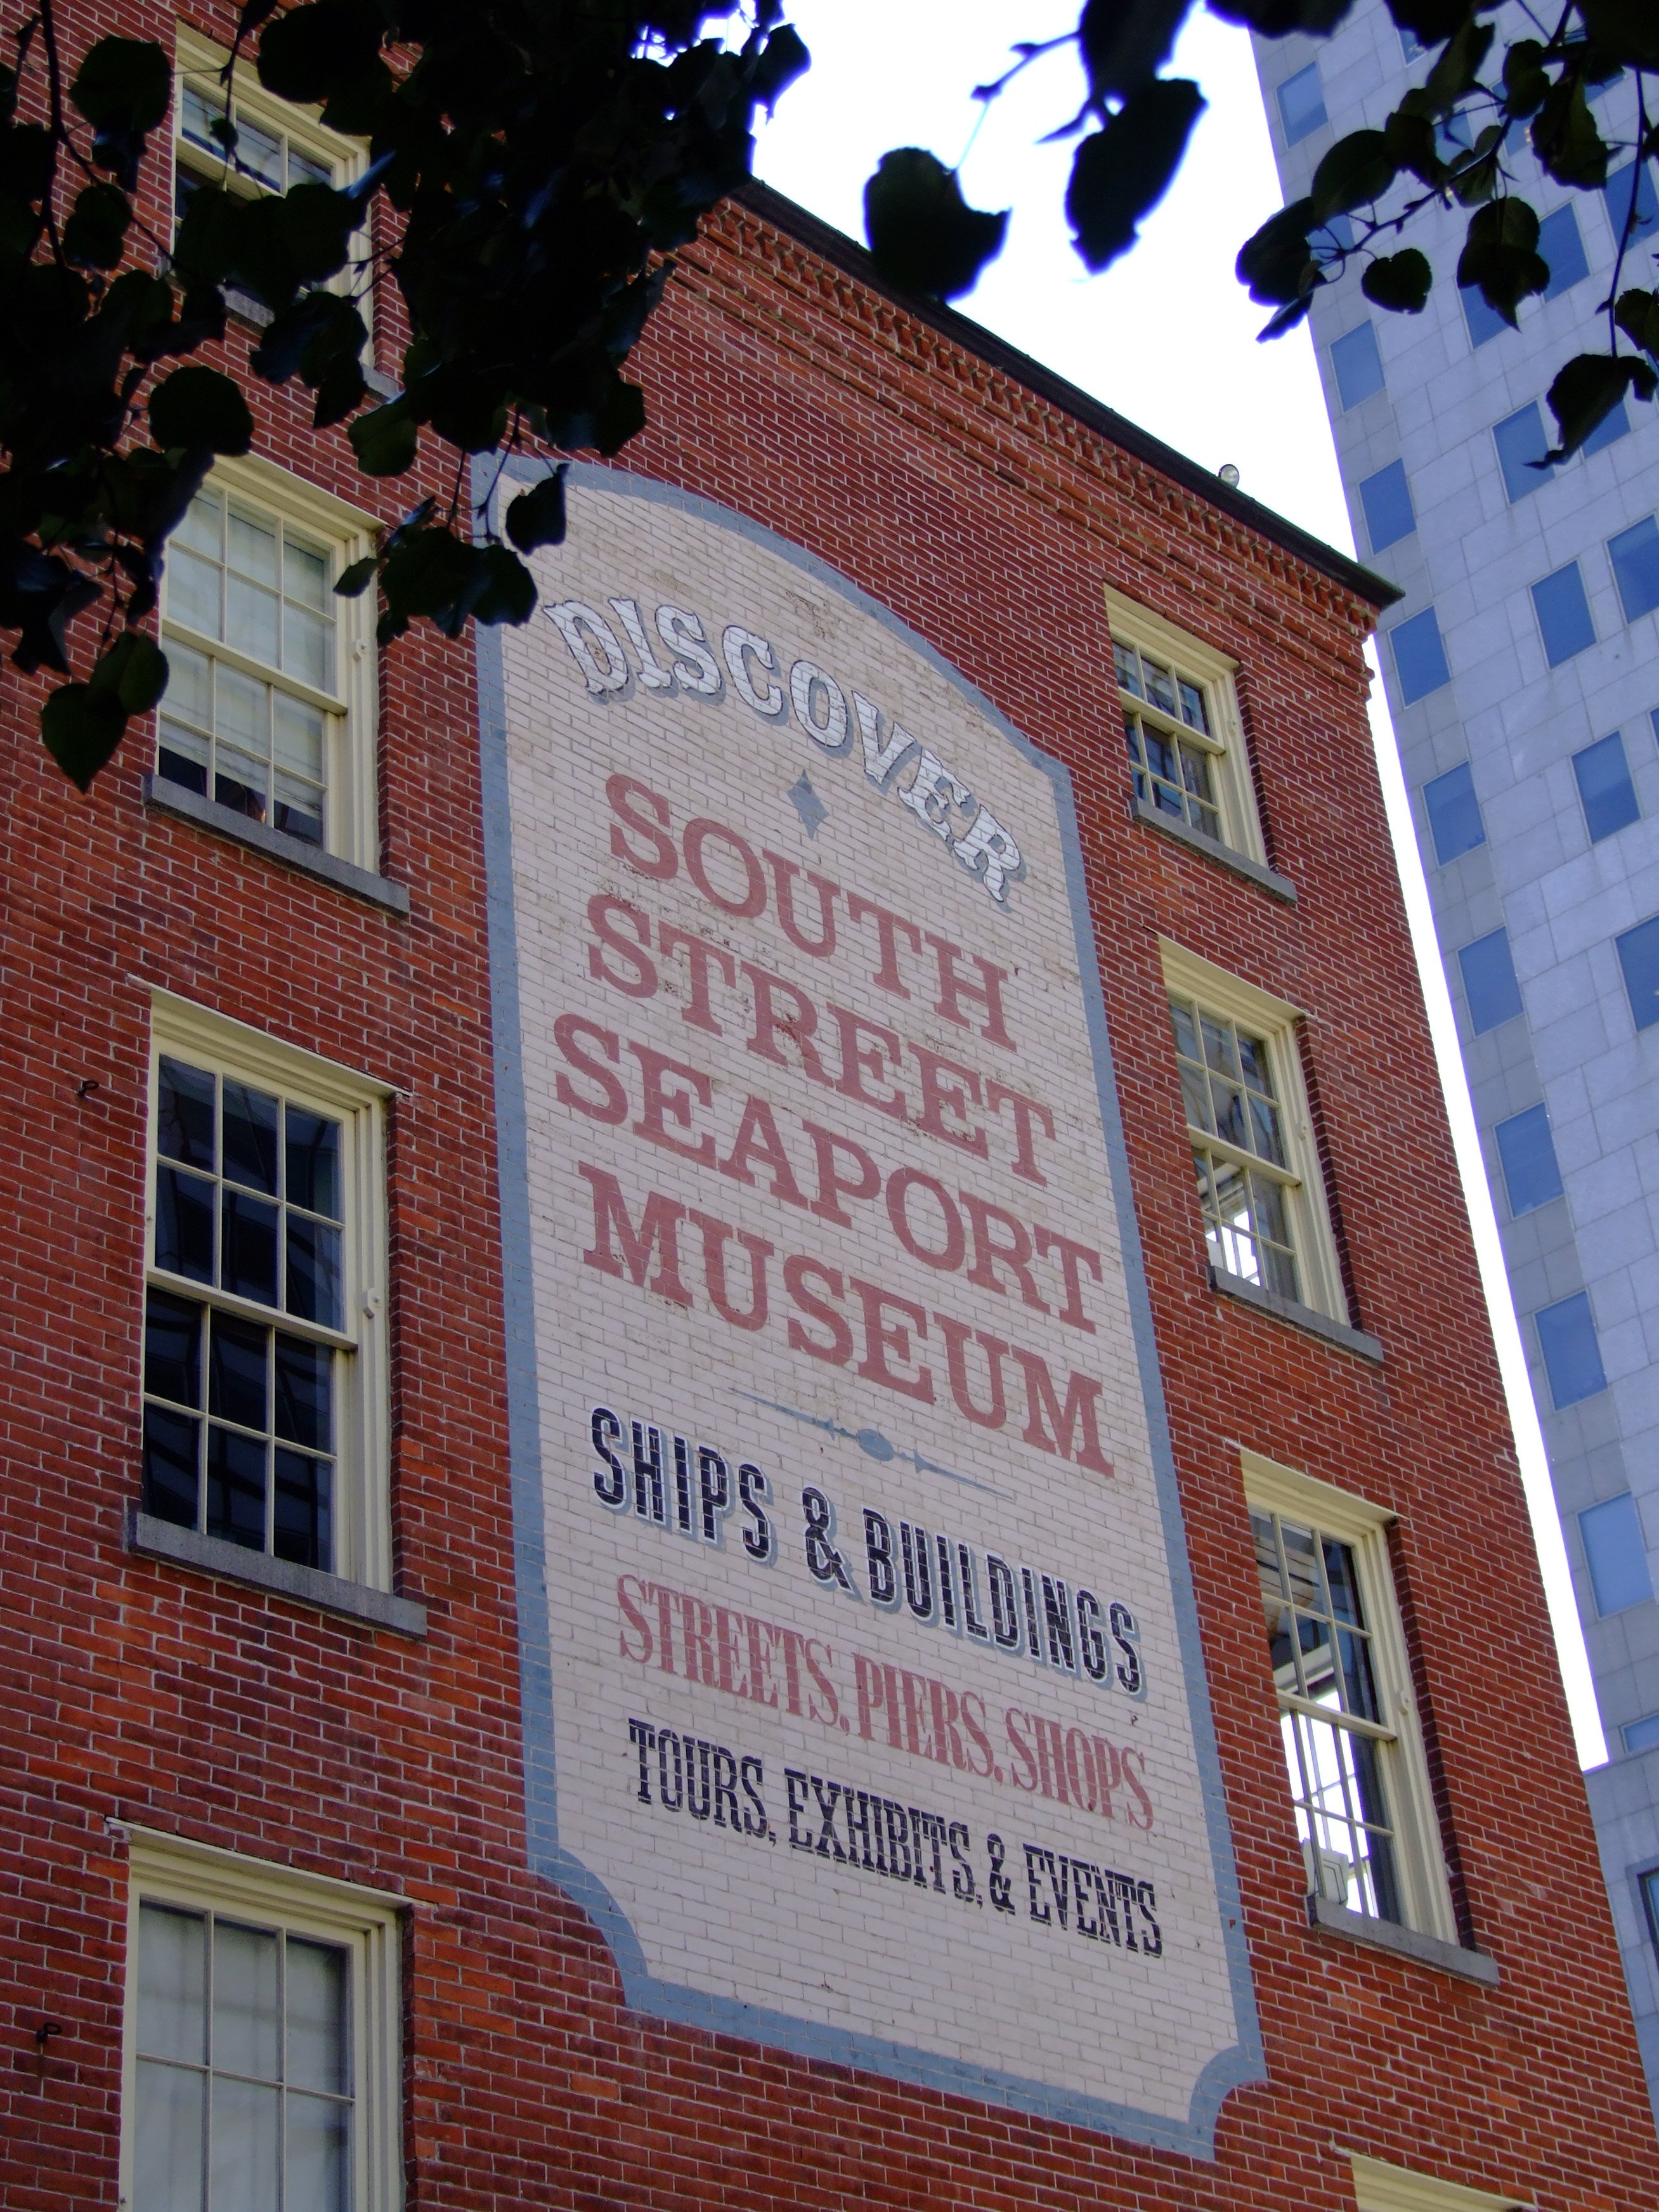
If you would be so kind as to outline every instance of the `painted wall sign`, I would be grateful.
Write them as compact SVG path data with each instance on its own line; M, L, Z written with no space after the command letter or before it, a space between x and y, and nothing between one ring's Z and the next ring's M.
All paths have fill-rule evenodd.
M1225 2090L1261 2070L1066 779L928 647L843 578L731 514L614 471L577 471L568 544L541 558L544 606L527 629L491 634L485 705L533 1842L541 1864L596 1915L639 2008L1205 2154Z

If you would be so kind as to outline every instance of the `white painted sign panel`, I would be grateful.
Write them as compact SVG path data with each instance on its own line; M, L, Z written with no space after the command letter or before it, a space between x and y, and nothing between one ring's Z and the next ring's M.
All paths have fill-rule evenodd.
M1066 778L921 641L842 577L732 514L617 471L574 472L568 543L538 557L544 605L528 627L489 637L483 693L532 1833L538 1863L596 1915L639 2009L1205 2154L1222 2095L1261 2071L1254 2020Z

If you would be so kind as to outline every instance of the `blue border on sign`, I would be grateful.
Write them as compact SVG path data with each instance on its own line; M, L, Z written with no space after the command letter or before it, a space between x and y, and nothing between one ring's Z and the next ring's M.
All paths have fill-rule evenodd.
M678 488L603 465L568 465L571 486L653 501L736 533L779 556L881 623L940 675L1051 781L1125 1267L1132 1322L1238 2041L1215 2055L1202 2070L1184 2121L665 1981L651 1973L636 1933L599 1876L560 1845L549 1630L538 1358L502 644L499 629L476 629L497 1115L517 1603L521 1671L528 1858L595 1921L611 1947L629 2007L659 2018L1111 2135L1152 2148L1214 2160L1214 2130L1225 2096L1239 2087L1267 2077L1069 771L1041 751L957 668L882 604L812 554L731 509ZM545 465L508 462L506 475L520 483L547 473Z

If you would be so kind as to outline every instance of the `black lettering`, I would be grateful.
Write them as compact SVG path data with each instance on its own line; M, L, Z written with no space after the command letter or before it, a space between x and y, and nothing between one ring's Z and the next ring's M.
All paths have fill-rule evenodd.
M656 1735L654 1729L639 1720L629 1718L629 1740L637 1747L639 1771L638 1796L640 1802L647 1804L653 1802L649 1787L649 1754L655 1746Z
M949 1824L947 1838L953 1863L951 1871L952 1893L962 1901L973 1901L977 1894L973 1865L969 1852L970 1838L965 1824L958 1821Z
M758 1838L767 1836L769 1823L759 1786L763 1779L763 1762L759 1757L750 1755L742 1758L740 1764L741 1786L747 1803L743 1809L743 1831L747 1835Z
M770 1564L776 1556L776 1535L764 1507L770 1502L771 1494L769 1479L758 1467L746 1462L738 1468L738 1494L743 1508L753 1524L744 1529L743 1540L744 1551L759 1564Z
M617 1510L625 1506L628 1495L628 1475L613 1447L623 1435L623 1425L615 1413L604 1407L595 1407L592 1413L591 1432L593 1449L605 1462L605 1468L593 1472L594 1492L607 1507Z
M890 1526L882 1514L866 1507L863 1516L866 1540L867 1582L872 1602L885 1607L897 1602L897 1577L894 1561Z

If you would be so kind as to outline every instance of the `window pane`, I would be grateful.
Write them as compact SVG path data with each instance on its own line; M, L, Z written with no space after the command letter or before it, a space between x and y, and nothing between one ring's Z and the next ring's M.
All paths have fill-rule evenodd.
M1139 666L1139 660L1133 648L1120 643L1115 643L1115 660L1118 683L1137 697L1144 696Z
M282 667L299 680L323 690L332 691L335 687L333 660L333 622L304 607L289 604L284 606Z
M346 2212L347 2198L349 2108L332 2100L290 2094L287 2100L287 2161L285 2179L286 2212Z
M270 1305L277 1304L278 1211L276 1205L228 1187L222 1194L221 1284L228 1291Z
M1582 1291L1536 1311L1534 1316L1553 1405L1559 1411L1605 1389L1606 1379L1588 1295Z
M329 1463L279 1447L275 1455L272 1552L276 1558L324 1571L332 1571L331 1530L331 1468Z
M216 2075L212 2087L211 2142L210 2162L210 2212L279 2212L281 2092L276 2088Z
M348 2093L346 2017L347 1954L338 1947L289 1938L286 1945L288 2052L286 2079L295 2087L337 2094Z
M1310 64L1277 87L1277 98L1286 143L1295 146L1328 120L1317 63Z
M1511 327L1498 310L1489 305L1477 286L1459 286L1459 292L1472 344L1478 349Z
M341 1217L340 1178L340 1123L290 1103L285 1109L286 1195L289 1203L338 1221Z
M1607 547L1626 620L1632 621L1659 605L1659 527L1651 515L1610 540Z
M1540 1103L1498 1124L1494 1132L1511 1215L1519 1215L1559 1199L1564 1193L1547 1107Z
M200 1421L185 1415L168 1413L151 1404L144 1407L143 1491L144 1511L173 1525L194 1528L198 1525Z
M143 1388L147 1393L194 1408L201 1405L201 1307L152 1288L147 1294L144 1351Z
M298 184L309 183L332 184L335 179L332 164L313 159L297 151L290 144L288 159L288 185L290 191Z
M1449 674L1434 609L1431 607L1396 626L1389 633L1402 697L1406 704L1413 703L1449 682Z
M1635 213L1630 233L1631 243L1647 238L1659 227L1659 205L1647 164L1627 163L1607 176L1604 188L1607 212L1615 242L1624 234L1626 225Z
M280 192L284 183L281 139L249 121L240 111L236 118L236 154L240 164L260 182Z
M138 2010L137 2048L146 2057L198 2063L206 2060L206 1922L201 1915L144 1903L139 1912Z
M1575 285L1589 274L1589 266L1573 207L1568 203L1542 219L1540 224L1537 252L1549 265L1550 277L1543 296L1552 300Z
M179 118L181 136L205 150L223 156L223 142L214 131L215 122L222 122L224 106L222 100L214 95L207 87L188 82L183 88Z
M1519 1015L1524 1011L1505 930L1500 929L1460 949L1458 957L1472 1032L1479 1036ZM1656 999L1656 1018L1659 1018L1659 1002Z
M304 607L331 616L331 598L328 586L328 556L325 551L306 544L284 533L283 589L287 596Z
M277 1333L276 1339L275 1374L275 1432L279 1438L325 1452L332 1450L331 1384L333 1354L329 1349Z
M214 1185L207 1180L172 1167L158 1166L156 1178L156 1212L155 1234L155 1260L157 1267L199 1282L211 1283L214 1279Z
M1423 793L1437 862L1444 865L1486 842L1484 824L1474 786L1470 765L1466 762L1425 785Z
M1534 401L1496 425L1493 435L1508 500L1514 504L1540 489L1554 474L1553 466L1541 465L1550 446L1538 405Z
M1586 456L1598 453L1628 434L1632 426L1623 400L1617 403L1583 441L1581 450Z
M1573 766L1591 842L1597 842L1620 830L1639 817L1639 810L1620 734L1617 732L1573 755Z
M1342 407L1348 410L1384 388L1383 372L1373 325L1367 320L1331 343L1331 359Z
M215 1078L210 1073L164 1056L160 1064L157 1139L161 1157L212 1172L216 1161L214 1137L215 1106Z
M217 1417L264 1433L270 1426L268 1408L270 1330L216 1312L211 1318L209 1411Z
M1653 1594L1642 1526L1633 1498L1627 1492L1579 1513L1578 1520L1598 1615L1606 1617L1651 1600Z
M275 1097L227 1077L222 1094L223 1175L228 1180L272 1196L278 1194L277 1171L279 1102Z
M278 1937L273 1933L218 1919L214 1928L214 2000L212 2019L212 2062L216 2071L227 2071L274 2082L279 2079L281 2047L278 1979Z
M1396 460L1360 482L1358 489L1372 554L1378 553L1416 531L1416 519L1403 463Z
M166 562L168 617L204 635L217 637L221 633L221 599L222 574L216 556L204 556L176 541L169 549Z
M1654 1714L1625 1725L1621 1732L1626 1753L1636 1753L1659 1745L1659 1714Z
M169 561L180 548L192 550L210 560L216 567L222 558L223 509L219 498L210 491L199 492L191 501L168 547Z
M275 590L279 589L280 579L277 527L269 517L234 507L229 512L227 540L228 558L230 568L245 579Z
M204 2131L207 2076L201 2073L140 2060L136 2073L137 2114L133 2134L133 2212L204 2212Z
M1655 917L1621 934L1615 941L1626 989L1637 1029L1641 1030L1659 1023L1659 917Z
M1532 586L1532 595L1547 661L1554 668L1595 644L1595 635L1578 565L1576 560Z
M287 1227L287 1310L296 1316L337 1328L343 1325L343 1295L340 1231L306 1216L290 1213Z
M207 1533L253 1550L265 1549L265 1468L267 1447L264 1443L215 1425L209 1426L205 1524Z

